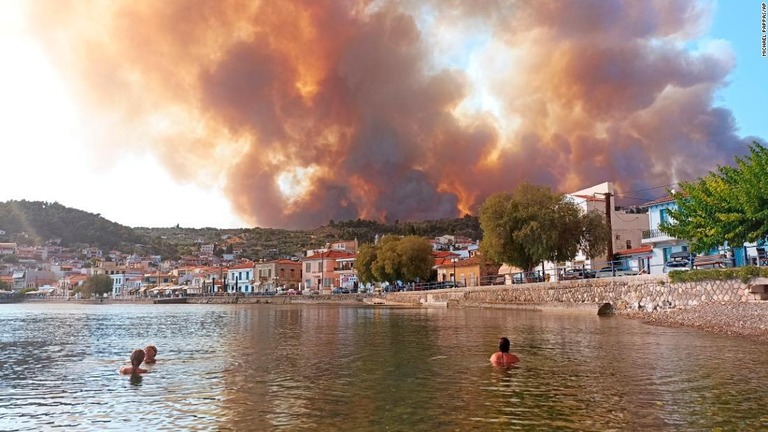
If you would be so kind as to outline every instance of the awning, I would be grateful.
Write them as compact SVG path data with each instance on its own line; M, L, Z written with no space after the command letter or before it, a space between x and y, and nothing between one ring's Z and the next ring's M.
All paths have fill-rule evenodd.
M692 254L688 251L683 251L679 252L675 252L670 254L670 258L689 258L691 255Z

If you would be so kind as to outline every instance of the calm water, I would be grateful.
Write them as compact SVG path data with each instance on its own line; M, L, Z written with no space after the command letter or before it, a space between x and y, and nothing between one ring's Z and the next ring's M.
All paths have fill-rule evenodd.
M139 427L160 430L370 430L374 431L513 430L754 430L768 427L768 367L768 347L762 344L682 329L664 329L615 318L508 310L400 309L306 305L279 306L13 304L0 306L0 430L125 430ZM131 350L151 343L159 346L158 363L139 381L117 374ZM508 370L491 367L487 361L501 335L509 335L522 366Z

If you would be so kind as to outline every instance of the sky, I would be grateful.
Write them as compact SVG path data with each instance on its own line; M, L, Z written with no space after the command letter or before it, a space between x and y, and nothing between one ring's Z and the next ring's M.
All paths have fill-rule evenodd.
M761 1L503 1L413 0L337 0L262 2L231 0L196 2L0 0L0 52L5 60L0 71L0 157L4 182L0 186L0 200L55 201L130 226L314 228L334 219L418 220L475 214L486 197L530 181L565 193L612 180L628 205L653 200L679 181L692 180L746 152L748 144L768 138L768 57L761 56Z

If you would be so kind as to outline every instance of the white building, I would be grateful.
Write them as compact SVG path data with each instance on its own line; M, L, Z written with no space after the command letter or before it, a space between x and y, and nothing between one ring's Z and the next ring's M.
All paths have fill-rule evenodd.
M232 292L253 293L254 291L253 287L254 279L254 262L246 262L230 267L227 271L227 281L226 279L227 292Z
M584 212L597 211L606 216L610 213L611 239L611 244L604 256L589 258L580 251L572 261L554 264L550 262L544 263L544 271L549 274L559 272L572 268L589 268L596 270L609 264L615 254L619 254L628 266L633 269L637 270L647 267L646 257L638 257L631 253L642 245L643 232L649 229L649 217L647 213L631 210L617 209L615 202L615 191L612 182L605 182L594 186L567 194L566 196L578 205ZM625 252L631 252L625 255L620 253Z

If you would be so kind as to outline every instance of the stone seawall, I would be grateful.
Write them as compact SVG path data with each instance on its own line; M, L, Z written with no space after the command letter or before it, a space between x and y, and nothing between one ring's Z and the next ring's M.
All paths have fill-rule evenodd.
M516 285L472 287L435 291L425 291L390 293L385 295L386 301L391 302L428 305L437 304L454 305L460 307L506 307L510 305L549 305L556 304L577 309L582 305L601 305L608 302L618 310L641 311L650 312L656 310L691 307L714 302L729 302L736 303L760 300L760 294L753 294L754 283L744 283L738 280L670 283L666 275L645 275L639 276L591 279Z

